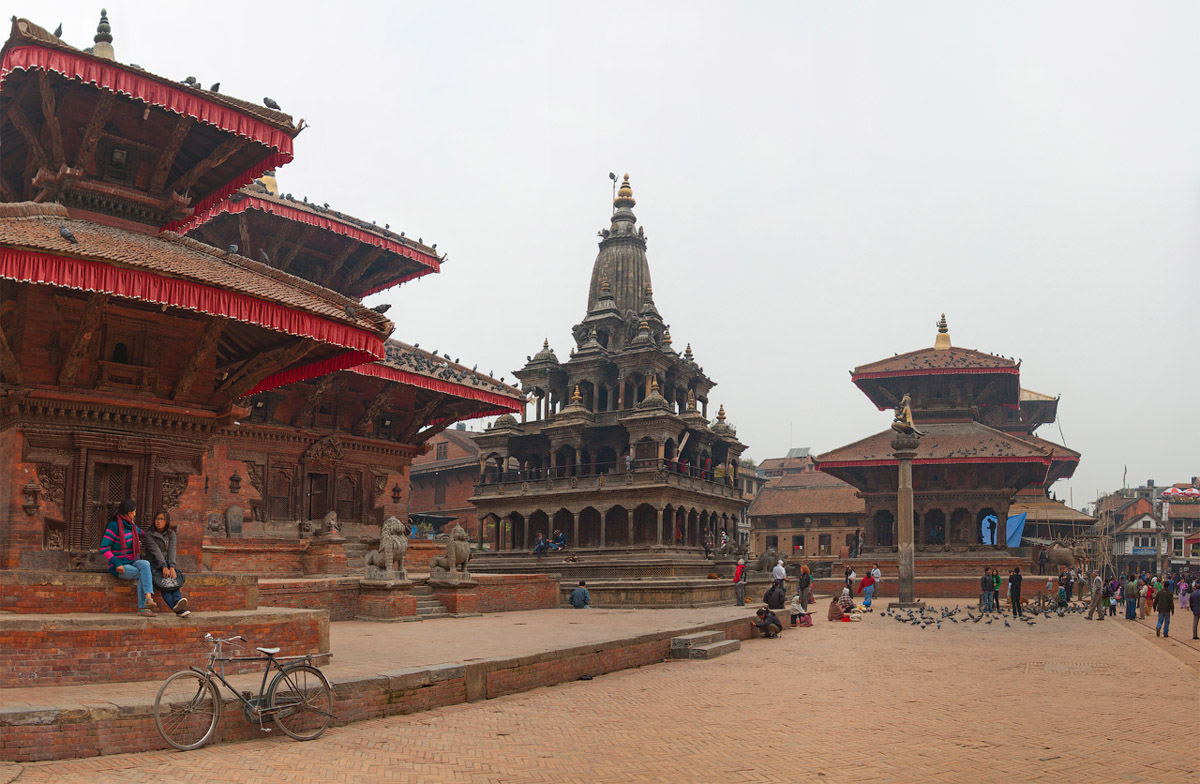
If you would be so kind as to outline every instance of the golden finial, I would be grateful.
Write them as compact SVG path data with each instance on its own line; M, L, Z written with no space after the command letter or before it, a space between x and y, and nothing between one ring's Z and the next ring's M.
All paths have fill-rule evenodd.
M723 404L719 408L717 419L718 423L724 424L726 419L726 414L724 409Z
M645 295L648 300L653 297L652 285L648 283L645 288Z
M602 296L606 297L606 298L611 296L611 288L609 280L607 276L603 276L601 280L601 290Z
M645 331L649 331L650 327L648 321L644 319L642 319L639 324L639 332Z
M657 376L653 376L652 378L651 393L658 393L660 390L657 379Z
M582 398L579 385L578 384L574 386L574 391L571 398L571 403L573 404L582 403Z
M549 349L548 337L544 339L544 343L543 348L545 349Z
M663 337L662 341L665 346L670 346L672 341L671 335L670 334L669 327L665 328Z
M951 344L950 337L948 333L948 326L944 312L937 323L937 332L934 349L937 350L947 350L951 348Z
M629 181L629 175L625 173L623 181L617 193L617 197L614 201L614 205L619 208L632 207L636 204Z

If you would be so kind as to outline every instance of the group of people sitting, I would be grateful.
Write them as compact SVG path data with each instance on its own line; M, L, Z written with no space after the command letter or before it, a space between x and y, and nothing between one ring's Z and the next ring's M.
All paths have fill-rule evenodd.
M551 539L546 539L539 531L536 535L535 542L531 554L540 558L547 552L562 550L566 548L566 538L564 533L556 528Z
M190 614L188 600L182 596L180 589L186 579L176 565L177 532L167 511L156 512L150 529L142 529L136 523L137 505L131 498L120 503L114 519L107 526L102 536L99 549L108 562L110 573L119 578L136 582L135 590L140 616L154 616L158 608L153 594L157 588L168 608L178 616L184 617Z

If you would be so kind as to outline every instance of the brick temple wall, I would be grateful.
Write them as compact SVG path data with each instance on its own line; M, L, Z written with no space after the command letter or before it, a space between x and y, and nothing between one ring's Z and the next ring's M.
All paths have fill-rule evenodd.
M353 620L359 613L359 577L354 577L338 578L283 580L266 580L259 583L259 601L261 606L328 610L332 621Z
M75 572L0 571L0 611L24 614L97 613L135 614L137 610L134 582L121 579L107 573ZM259 592L255 578L245 575L189 574L182 590L194 611L252 610L257 608ZM166 605L156 592L160 612L170 615Z
M476 590L479 598L477 608L479 612L485 613L554 608L559 606L559 584L557 578L547 575L472 575L479 584Z

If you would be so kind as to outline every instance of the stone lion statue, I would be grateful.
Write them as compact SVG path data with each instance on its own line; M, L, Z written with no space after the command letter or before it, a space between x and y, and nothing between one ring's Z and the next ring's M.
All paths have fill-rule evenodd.
M430 571L431 575L438 572L456 572L462 574L467 574L467 564L470 558L469 538L465 529L457 523L452 530L444 555L432 558L430 562Z
M779 559L778 553L775 548L768 548L765 552L760 555L753 571L770 573L773 568Z
M716 551L718 555L726 556L743 557L746 553L746 547L732 539L730 539L718 547Z
M389 516L382 525L379 547L368 552L365 559L368 579L407 579L404 563L408 544L407 531L409 527L394 516Z

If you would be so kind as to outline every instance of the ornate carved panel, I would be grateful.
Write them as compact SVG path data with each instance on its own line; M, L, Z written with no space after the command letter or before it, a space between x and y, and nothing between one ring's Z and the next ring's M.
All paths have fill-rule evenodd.
M182 495L186 489L189 477L185 474L164 474L161 479L160 486L160 499L161 509L168 512L178 506Z
M45 463L39 463L36 468L39 481L49 500L60 509L63 509L68 472L68 466Z

